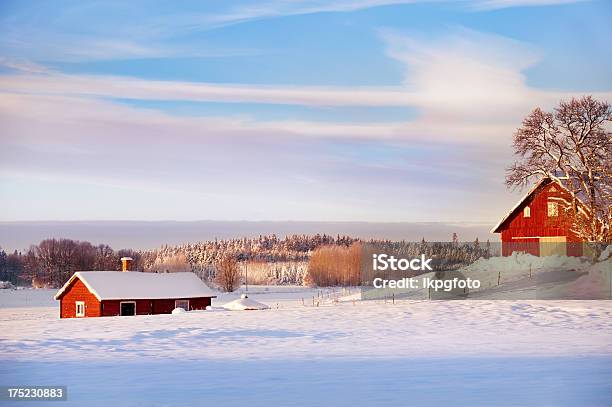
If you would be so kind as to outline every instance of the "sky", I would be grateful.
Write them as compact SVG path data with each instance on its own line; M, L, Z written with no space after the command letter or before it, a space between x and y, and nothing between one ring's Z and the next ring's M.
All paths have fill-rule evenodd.
M401 0L121 1L83 1L45 2L4 0L0 4L0 221L61 220L274 220L402 222L497 222L522 194L504 187L505 168L512 163L512 134L526 115L537 106L550 111L560 100L587 94L612 102L612 2L605 0L457 0L453 1Z

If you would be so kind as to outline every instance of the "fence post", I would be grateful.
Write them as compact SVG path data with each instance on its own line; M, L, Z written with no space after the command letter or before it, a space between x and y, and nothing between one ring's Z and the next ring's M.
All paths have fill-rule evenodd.
M500 283L501 275L501 271L498 271L498 279L497 284L499 287Z

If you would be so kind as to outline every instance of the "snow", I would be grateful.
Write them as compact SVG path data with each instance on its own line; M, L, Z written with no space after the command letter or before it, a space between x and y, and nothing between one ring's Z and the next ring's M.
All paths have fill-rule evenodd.
M176 308L172 310L172 313L173 315L185 313L188 312L185 309L181 308Z
M588 263L587 259L578 257L566 256L558 256L560 255L539 257L526 253L513 252L511 256L495 257L487 259L481 258L476 261L462 270L467 270L475 273L479 272L481 273L501 270L508 274L520 276L531 267L533 270L552 269L568 269L572 268L576 269L585 267Z
M538 257L530 254L514 252L512 256L503 257L481 258L473 263L458 270L445 272L445 278L450 279L456 277L461 280L467 279L476 280L481 284L479 288L472 287L467 292L460 289L449 293L431 291L425 286L424 281L436 279L436 273L430 272L414 277L420 281L418 288L392 289L367 289L360 295L339 296L338 301L344 302L357 299L390 298L393 293L394 298L418 300L435 299L453 299L462 298L482 300L525 300L529 299L566 300L612 300L612 258L595 264L586 258L555 256Z
M57 299L75 278L79 278L99 300L136 299L192 298L201 297L211 297L217 294L204 283L193 272L160 273L128 272L106 271L76 272L58 292L55 297Z
M612 254L612 245L608 245L602 252L598 260L601 261L602 261L606 260L610 258Z
M612 301L477 301L358 301L338 302L333 300L338 294L354 298L357 291L342 289L319 290L300 287L249 287L249 299L274 305L265 312L242 312L218 311L219 306L236 299L246 290L221 295L212 302L217 311L195 311L172 315L78 319L59 319L57 306L47 307L52 290L0 290L0 385L29 384L68 385L69 400L63 406L105 406L111 404L126 406L200 406L205 399L207 404L223 406L248 405L252 407L278 405L310 406L321 403L343 406L355 405L484 406L549 405L578 406L612 405ZM35 306L17 306L37 303L15 297L44 294L49 298ZM316 297L318 306L313 306L310 297Z
M0 337L4 360L108 360L120 355L125 359L159 359L174 358L195 360L256 358L263 359L345 357L363 359L413 356L427 354L446 356L520 355L524 356L593 355L612 353L612 301L397 301L393 304L384 301L324 302L317 306L290 301L264 312L189 312L179 315L160 315L79 319L58 319L58 307L20 308L0 308L0 323L3 327Z
M612 259L593 264L588 259L568 256L552 256L540 257L529 254L515 252L512 256L481 259L460 270L466 277L480 280L481 284L480 290L470 290L471 297L481 299L517 299L526 298L549 299L611 299ZM500 284L496 288L498 279Z
M11 282L7 281L0 281L0 289L13 289L15 288L13 284Z
M22 290L0 290L0 309L13 308L49 307L58 307L58 302L53 298L57 290L53 289L37 289L27 288Z
M260 302L254 300L243 294L240 298L225 304L223 307L224 309L233 311L248 310L262 310L269 309L269 306Z
M449 406L491 407L540 406L610 406L612 390L612 366L610 357L568 357L561 358L484 357L480 358L428 358L373 360L368 361L335 359L327 360L227 360L219 361L167 360L118 361L86 364L75 362L56 364L44 362L18 362L11 365L10 374L0 372L0 380L23 383L66 383L68 387L68 401L55 404L62 406L104 407L109 405L126 407L139 406L237 406L260 407L285 406L411 406L426 407ZM32 406L47 405L36 402Z

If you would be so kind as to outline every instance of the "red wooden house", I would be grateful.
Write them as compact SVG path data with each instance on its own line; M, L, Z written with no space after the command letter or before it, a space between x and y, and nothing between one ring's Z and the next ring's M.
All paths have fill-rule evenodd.
M538 256L543 256L555 254L577 256L581 256L583 248L582 241L572 230L573 219L570 211L564 210L572 204L572 197L569 191L561 184L549 178L543 178L506 214L490 232L495 233L501 233L502 247L502 256L508 256L515 252L526 252ZM583 208L583 204L579 201L579 205Z
M94 271L76 272L56 294L55 299L60 301L60 318L91 317L129 315L169 314L176 308L183 308L187 310L203 310L211 304L211 299L215 297L214 292L193 273L189 272L171 273L156 273L130 272L126 270L122 272L118 271Z

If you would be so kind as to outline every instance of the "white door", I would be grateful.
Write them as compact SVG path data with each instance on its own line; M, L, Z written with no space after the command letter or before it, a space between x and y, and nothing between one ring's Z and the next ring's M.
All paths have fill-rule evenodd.
M565 256L567 255L566 244L566 236L553 236L551 237L540 237L539 241L540 243L540 256L550 256L554 255Z

